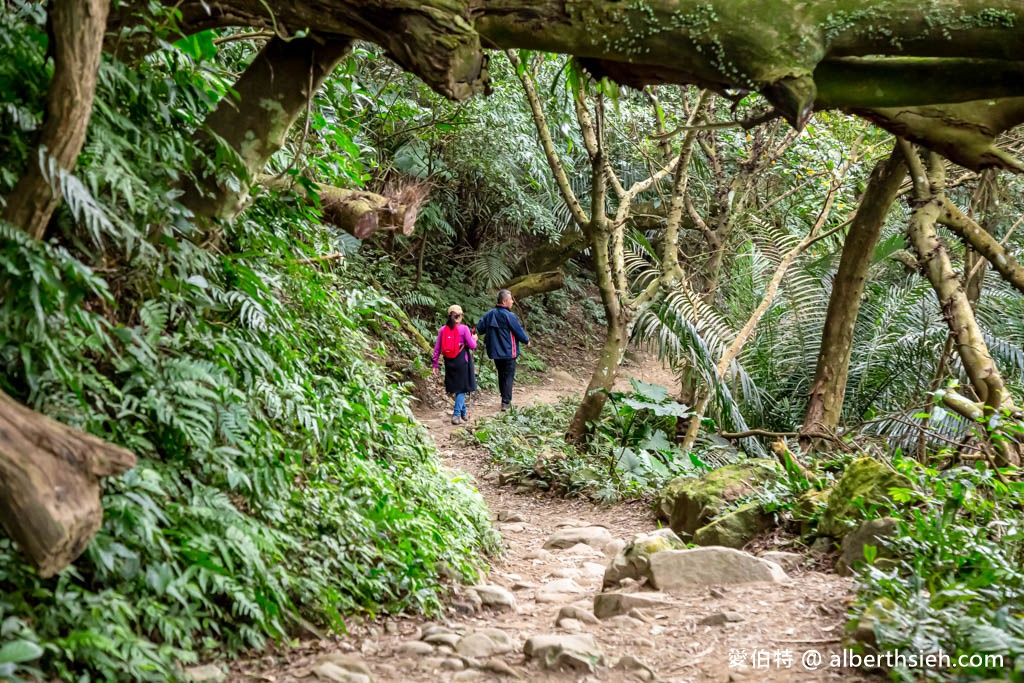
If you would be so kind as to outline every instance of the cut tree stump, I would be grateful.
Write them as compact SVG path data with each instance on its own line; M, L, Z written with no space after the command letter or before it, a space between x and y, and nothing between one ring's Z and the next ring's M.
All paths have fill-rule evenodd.
M0 522L43 577L52 576L76 559L83 551L102 523L100 478L120 474L136 465L136 458L130 451L63 424L19 404L6 394L0 391Z

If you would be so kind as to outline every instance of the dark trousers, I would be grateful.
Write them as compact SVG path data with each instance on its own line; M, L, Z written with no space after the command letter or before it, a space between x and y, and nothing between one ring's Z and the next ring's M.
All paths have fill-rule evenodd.
M516 367L516 359L495 359L494 361L497 372L499 388L503 404L511 404L512 398L512 390Z

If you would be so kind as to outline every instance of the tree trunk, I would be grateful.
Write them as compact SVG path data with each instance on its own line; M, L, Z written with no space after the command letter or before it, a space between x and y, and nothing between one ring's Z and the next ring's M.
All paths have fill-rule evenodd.
M628 327L624 317L620 315L614 320L609 320L605 341L583 398L567 430L566 440L571 443L581 444L585 442L590 432L589 425L598 419L607 401L607 391L611 391L616 380L619 367L629 339Z
M181 202L199 217L226 220L233 218L244 208L253 179L285 142L288 131L309 104L310 100L351 46L351 39L333 38L327 41L314 37L288 39L274 38L259 53L232 88L238 96L226 95L207 119L196 137L211 159L218 158L216 151L220 141L227 144L238 156L240 180L238 187L223 183L218 178L226 169L212 170L201 160L193 170L195 182L186 187Z
M54 62L54 75L47 95L45 121L35 152L30 156L28 168L8 197L1 219L24 229L35 239L42 239L52 215L62 199L58 174L72 171L84 143L93 103L109 8L109 0L54 0L49 11Z
M594 256L597 281L607 319L606 338L582 401L575 414L566 433L566 440L571 443L584 444L589 433L589 424L598 418L607 400L607 392L613 387L622 358L629 340L629 328L626 310L622 306L615 288L609 255L610 237L605 231L594 231L591 247Z
M503 285L502 289L508 289L517 300L537 294L558 290L564 286L564 275L559 271L551 271L528 274L514 279Z
M806 433L833 433L839 424L848 376L854 329L859 311L867 274L884 222L906 173L902 155L897 146L887 160L878 163L872 173L844 244L839 267L833 282L822 338L815 376L801 432Z
M1004 381L989 351L962 283L953 268L948 252L938 235L936 227L946 208L946 200L943 189L944 167L937 154L931 153L927 174L909 143L901 143L915 186L913 210L908 228L908 238L920 261L923 272L933 287L967 375L979 400L978 405L951 391L944 392L944 403L968 420L975 421L1009 409L1013 414L1013 419L1019 419ZM996 439L993 444L1000 464L1020 464L1020 446L1010 437Z
M129 451L62 424L19 404L0 391L0 519L7 531L43 577L52 576L79 556L102 523L100 478L119 474L135 466L135 456Z

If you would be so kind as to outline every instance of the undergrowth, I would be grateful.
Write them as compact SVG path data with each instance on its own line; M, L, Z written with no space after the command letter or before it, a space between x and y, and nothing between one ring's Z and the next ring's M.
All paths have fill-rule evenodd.
M353 286L342 263L323 270L300 259L340 250L338 234L319 224L315 210L266 197L234 224L198 228L176 200L184 172L196 161L191 132L226 86L223 73L170 46L132 66L105 57L86 147L73 174L58 178L67 201L51 223L49 240L36 242L14 226L0 224L0 388L33 409L134 451L138 467L104 483L104 525L80 559L53 578L40 579L5 535L0 537L0 674L74 681L169 681L190 663L293 635L344 629L347 616L438 609L442 572L473 580L483 552L496 547L484 504L474 489L443 468L428 438L409 412L406 388L390 381L378 363L386 353L369 331L394 324L396 307L383 296ZM44 14L36 4L16 3L0 16L0 92L18 126L0 126L0 196L8 193L29 160L24 139L38 130L47 81Z
M904 506L898 517L897 537L890 544L897 558L894 568L867 565L859 572L857 600L853 608L852 627L863 621L873 632L879 651L900 650L910 653L946 653L954 665L965 654L964 665L949 671L898 666L891 672L894 680L907 681L950 678L963 681L989 679L1024 681L1024 571L1024 482L1006 480L992 469L960 467L940 471L909 460L897 460L897 467L914 482L914 488L892 492ZM990 659L986 664L984 655L1002 655L1002 663Z
M505 479L522 486L551 491L562 496L586 496L603 503L652 495L673 477L700 472L706 465L694 454L683 454L670 439L677 418L689 415L687 408L669 398L666 388L631 379L632 392L611 392L602 417L594 426L591 442L585 451L565 442L564 435L578 405L578 397L564 397L556 404L535 404L482 420L463 437L469 443L483 446L490 454Z

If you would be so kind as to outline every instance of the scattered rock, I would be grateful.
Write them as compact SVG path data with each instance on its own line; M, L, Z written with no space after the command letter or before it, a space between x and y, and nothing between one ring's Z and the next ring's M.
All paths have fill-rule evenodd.
M460 656L483 659L492 656L506 653L515 650L516 644L511 636L505 632L498 629L486 629L473 632L461 638L456 646L456 651Z
M648 575L649 558L651 554L662 550L679 549L684 549L685 545L678 535L670 529L664 528L652 532L635 535L612 560L604 574L603 584L605 588L615 587L624 579L628 578L635 579Z
M771 527L774 522L773 514L764 512L759 503L749 503L739 507L697 530L693 536L693 543L702 546L720 546L739 549L743 547L761 533Z
M593 673L604 661L603 653L592 636L588 634L545 634L533 636L527 640L524 646L524 653L528 660L537 661L543 668L551 670L568 669L583 670Z
M671 598L661 593L646 592L631 593L611 592L597 594L594 599L594 615L599 619L605 619L615 616L627 614L635 608L663 608L672 606Z
M602 549L606 557L615 557L626 545L626 541L620 538L614 538Z
M642 680L648 681L656 679L656 674L651 667L638 658L632 655L625 655L618 660L613 668L619 670L629 672L635 675Z
M645 622L623 614L610 617L603 620L601 625L606 628L617 633L621 633L627 631L646 628L647 624Z
M431 671L434 671L442 667L447 658L431 656L422 658L419 662L421 668Z
M455 658L446 658L441 664L442 669L450 671L460 671L464 669L465 665L461 659Z
M525 556L527 559L542 560L548 560L554 556L548 551L543 549L537 549L532 551Z
M650 557L651 584L657 589L668 591L688 589L700 585L713 585L760 582L784 582L788 577L779 565L732 548L714 547L705 547L689 550L669 550L656 553Z
M559 567L550 572L551 577L563 579L572 579L579 576L579 571L570 567Z
M441 633L452 633L451 629L437 624L425 624L420 629L419 640L424 640L430 636Z
M893 509L889 497L889 490L893 488L913 488L912 484L908 478L875 459L868 457L862 457L850 464L829 494L827 504L819 519L818 530L820 534L840 538L855 528L863 517L865 509Z
M453 633L434 633L423 639L423 642L438 645L444 644L454 648L460 640L460 635Z
M198 683L218 683L226 679L226 674L219 666L211 664L206 665L195 666L185 669L185 679Z
M498 531L502 533L522 533L526 531L530 528L528 524L521 523L510 523L497 525Z
M427 642L419 641L405 641L398 646L397 653L400 656L421 656L433 654L435 650L434 646Z
M558 620L567 619L572 619L589 624L596 624L600 622L595 615L589 610L578 605L565 605L560 610L558 616Z
M518 678L518 674L509 664L502 660L497 658L492 658L478 664L477 668L486 671L490 671L498 674L510 676Z
M585 592L584 588L571 579L567 578L553 581L542 586L536 591L535 600L538 603L560 603L575 600L578 594Z
M867 520L860 524L856 529L845 536L841 542L842 553L836 565L836 571L839 575L846 576L852 575L855 564L865 561L864 548L869 545L876 547L876 557L881 559L876 561L876 566L891 563L894 554L887 542L896 536L897 520L891 517L885 517L879 519Z
M740 614L730 611L723 611L715 613L704 618L697 622L701 625L716 626L721 626L730 623L742 622L744 619Z
M579 543L562 551L561 555L573 556L581 558L603 559L605 556L601 551L596 549L591 546L581 543Z
M572 633L577 633L583 630L584 626L582 622L571 618L561 618L556 621L556 626Z
M717 587L713 586L709 588L709 595L714 598L719 599L725 599L726 595L725 591Z
M497 520L500 522L507 522L511 523L516 522L524 522L525 520L518 512L507 510L499 510L497 513Z
M333 653L324 656L319 660L321 663L328 662L354 673L362 674L368 677L372 677L372 673L369 667L362 659L357 656L340 653Z
M797 553L781 551L768 551L759 556L763 559L780 565L787 572L797 569L803 562L803 556Z
M483 672L472 669L467 669L467 670L456 672L451 679L452 683L477 683L487 681L490 677Z
M583 527L565 527L557 530L544 544L544 549L568 549L580 543L600 551L612 541L612 536L606 528L598 526L585 526Z
M779 469L775 461L766 459L751 459L741 463L730 465L713 470L698 478L680 477L669 483L659 496L657 508L661 518L668 521L671 529L679 533L692 534L725 511L730 503L753 492L756 487L779 476Z
M606 568L604 565L594 562L584 562L582 566L583 571L586 575L595 577L604 575Z
M511 592L506 589L499 586L491 585L479 585L471 587L471 591L475 592L479 597L484 606L500 611L508 610L515 611L517 606L515 598Z
M350 671L332 662L323 662L314 667L313 672L319 679L333 682L334 683L372 683L372 678L366 674Z

